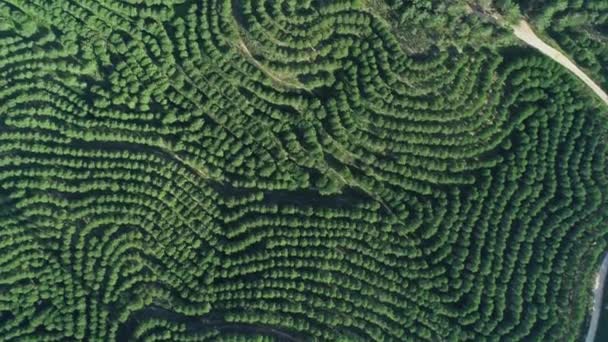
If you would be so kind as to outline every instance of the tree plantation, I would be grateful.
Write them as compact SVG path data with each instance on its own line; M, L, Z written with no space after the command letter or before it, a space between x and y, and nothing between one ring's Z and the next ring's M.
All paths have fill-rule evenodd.
M525 15L546 32L605 89L608 85L607 5L601 1L516 1L401 0L0 0L0 341L579 341L586 333L599 257L608 248L608 109L583 82L559 64L516 40L510 31L483 14L489 9Z

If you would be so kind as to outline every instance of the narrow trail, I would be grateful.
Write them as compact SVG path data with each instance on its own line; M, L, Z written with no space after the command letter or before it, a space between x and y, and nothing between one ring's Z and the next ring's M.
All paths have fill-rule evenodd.
M584 342L594 342L600 316L602 310L603 296L606 277L608 270L608 253L605 253L600 268L599 272L597 273L594 290L594 294L592 315L591 320L587 334Z
M207 180L212 179L210 180L215 180L221 182L221 180L216 179L212 176L205 170L192 164L192 163L182 158L177 154L171 150L163 147L162 151L190 169L203 179Z
M255 66L267 75L276 82L281 85L285 86L289 88L300 88L300 89L304 88L303 85L286 80L277 75L273 72L269 70L265 67L256 59L255 59L245 43L240 39L238 43L238 47L252 62Z
M607 105L608 105L608 94L598 85L570 59L561 52L550 46L537 36L525 20L521 20L517 25L512 25L515 36L529 45L557 62L577 76L579 78Z

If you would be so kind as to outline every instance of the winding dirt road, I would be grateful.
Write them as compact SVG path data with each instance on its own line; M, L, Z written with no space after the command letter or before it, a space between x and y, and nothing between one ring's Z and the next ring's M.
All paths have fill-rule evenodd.
M608 106L608 94L599 86L571 60L562 53L554 48L550 46L537 36L525 20L522 20L516 25L511 26L516 37L538 50L542 53L554 60L573 73L598 95L603 102Z
M593 303L594 303L591 320L588 331L586 337L585 342L594 342L598 324L600 316L602 309L604 286L605 285L606 275L608 271L608 253L605 253L601 264L600 269L596 277L595 285L594 290L594 296Z

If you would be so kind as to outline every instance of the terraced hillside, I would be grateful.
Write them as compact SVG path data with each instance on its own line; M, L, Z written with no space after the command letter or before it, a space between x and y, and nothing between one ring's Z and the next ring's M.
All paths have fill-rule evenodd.
M606 111L581 82L557 64L531 49L512 47L493 48L474 39L454 47L408 49L409 38L379 9L416 8L413 2L388 1L384 7L372 1L164 0L0 0L0 341L275 341L474 341L495 340L572 341L582 337L598 255L606 248L608 191ZM505 33L487 31L503 40Z

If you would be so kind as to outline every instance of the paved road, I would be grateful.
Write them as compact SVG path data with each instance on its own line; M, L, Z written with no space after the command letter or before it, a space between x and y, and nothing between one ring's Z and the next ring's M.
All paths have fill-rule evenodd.
M573 62L561 52L552 47L547 44L535 34L529 25L525 20L521 20L518 25L513 25L512 28L516 37L538 50L542 53L554 60L569 70L585 83L590 88L595 92L606 105L608 105L608 94L586 74Z
M585 342L594 342L600 315L602 310L603 296L604 288L606 277L608 270L608 253L605 253L604 257L601 264L600 269L596 277L594 292L594 303L591 320L588 332L586 337Z

